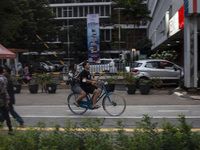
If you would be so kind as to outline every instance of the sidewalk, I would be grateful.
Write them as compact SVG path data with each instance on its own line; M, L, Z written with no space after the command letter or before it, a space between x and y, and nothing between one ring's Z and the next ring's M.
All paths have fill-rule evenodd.
M173 87L168 88L160 88L154 89L152 88L149 95L141 95L139 91L139 89L137 89L136 93L131 95L127 94L126 90L125 85L117 85L116 88L115 93L122 95L125 99L127 103L127 105L200 105L200 95L189 95L185 92L181 92ZM16 101L16 105L66 105L68 94L72 91L65 85L59 85L57 90L55 94L43 93L42 93L40 88L37 94L32 94L29 92L28 87L22 87L21 93L17 94L15 94ZM98 103L101 104L101 102Z

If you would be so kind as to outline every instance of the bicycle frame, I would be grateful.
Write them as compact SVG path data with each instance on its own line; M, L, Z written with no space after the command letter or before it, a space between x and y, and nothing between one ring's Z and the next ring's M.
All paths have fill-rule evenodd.
M91 100L91 96L88 94L86 97L87 101L86 101L83 100L79 101L79 105L80 107L93 110L92 106L93 104L93 100ZM102 85L102 89L96 103L98 103L102 97L106 97L107 96L111 93L112 93L114 92L110 92L108 93L105 88L104 83ZM108 98L110 103L112 103L109 97ZM69 94L72 95L70 94L75 93L73 91ZM104 92L104 93L101 92L105 91Z

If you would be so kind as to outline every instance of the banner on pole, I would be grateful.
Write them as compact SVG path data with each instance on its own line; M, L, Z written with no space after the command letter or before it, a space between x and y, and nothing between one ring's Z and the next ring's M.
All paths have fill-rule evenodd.
M87 17L87 35L88 51L88 60L90 63L94 63L99 61L100 57L100 39L99 34L100 36L99 29L99 14L88 14Z

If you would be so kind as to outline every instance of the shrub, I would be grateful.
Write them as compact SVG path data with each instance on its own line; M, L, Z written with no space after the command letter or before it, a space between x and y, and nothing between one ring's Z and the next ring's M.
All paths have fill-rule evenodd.
M81 124L81 129L84 129L84 131L77 131L77 123L72 124L68 118L65 126L64 131L60 131L61 127L57 124L53 124L55 130L46 132L42 130L46 127L46 122L41 121L37 124L39 128L35 129L30 127L27 131L23 132L14 131L15 135L9 135L4 132L0 134L0 150L66 150L102 150L100 149L109 150L170 150L196 150L200 149L200 136L199 132L191 132L192 125L187 123L185 117L181 114L178 119L179 123L174 125L164 119L161 125L162 131L158 130L158 122L152 122L152 118L145 114L143 118L140 122L136 122L136 128L130 133L126 133L124 127L123 122L120 120L117 121L117 125L118 129L116 132L102 132L100 127L102 121L98 118L93 119L89 118L84 118Z

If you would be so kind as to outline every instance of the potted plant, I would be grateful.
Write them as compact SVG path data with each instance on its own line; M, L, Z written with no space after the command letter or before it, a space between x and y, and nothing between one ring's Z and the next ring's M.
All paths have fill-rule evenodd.
M47 73L46 80L46 86L45 84L46 89L48 92L49 93L56 93L57 87L56 81L52 73L48 74Z
M37 93L38 91L38 75L37 74L33 74L29 84L28 85L28 86L30 93Z
M152 84L154 88L158 88L159 87L163 84L163 81L159 78L152 78Z
M118 76L111 75L109 76L106 77L106 75L105 77L106 79L104 80L108 83L106 85L105 83L105 88L108 93L110 92L114 92L115 88L115 81L117 80Z
M19 75L15 75L17 76L11 76L11 78L13 85L14 93L20 93L21 89L20 79L21 81L21 79Z
M152 80L146 79L140 79L139 81L139 85L140 93L143 94L149 94L151 88L152 82Z
M136 88L137 88L137 84L135 83L137 83L137 79L136 76L131 74L131 72L127 73L123 73L124 82L126 83L125 87L126 85L126 90L128 94L135 94Z
M38 83L41 87L42 91L42 93L45 92L47 92L46 89L45 85L46 87L46 81L47 75L44 73L40 74L38 76Z

